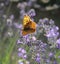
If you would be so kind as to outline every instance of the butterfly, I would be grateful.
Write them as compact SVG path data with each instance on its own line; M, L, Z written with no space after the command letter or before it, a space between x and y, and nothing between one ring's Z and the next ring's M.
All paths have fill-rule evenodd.
M36 23L33 21L31 19L28 15L24 15L23 21L23 25L22 34L24 36L28 34L34 33L36 30Z

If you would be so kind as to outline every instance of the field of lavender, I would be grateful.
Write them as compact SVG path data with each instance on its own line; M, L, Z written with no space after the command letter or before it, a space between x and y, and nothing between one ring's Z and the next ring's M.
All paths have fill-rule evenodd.
M60 64L60 7L59 3L60 5L60 0L56 1L56 2L53 0L54 1L48 0L0 0L0 64ZM36 22L36 28L34 33L28 34L24 36L22 35L23 23L23 19L25 14L26 16L26 14L30 17L32 21Z

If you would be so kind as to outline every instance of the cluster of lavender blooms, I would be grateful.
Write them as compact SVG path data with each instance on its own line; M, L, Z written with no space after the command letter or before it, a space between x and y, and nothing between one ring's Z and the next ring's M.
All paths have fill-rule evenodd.
M29 62L25 64L30 64L28 63L32 64L36 63L37 64L58 64L58 62L56 60L56 55L55 57L56 51L55 49L60 49L60 38L58 38L59 36L59 31L58 33L59 27L55 25L53 20L51 18L50 20L47 18L43 18L45 19L39 19L39 23L38 21L35 33L29 34L25 35L27 36L22 36L22 32L21 34L22 29L22 25L21 24L17 27L16 25L16 27L19 28L19 32L20 30L19 34L20 36L18 40L17 41L17 45L19 46L18 49L19 51L17 55L19 56L18 64L22 64L20 63L24 64L24 61L28 61ZM37 15L36 14L34 10L33 14L31 9L29 12L30 17L33 16ZM30 13L31 11L31 15Z
M45 19L40 19L38 23L38 27L40 32L45 32L44 33L45 38L46 37L48 41L47 42L53 46L55 47L57 43L57 41L55 40L57 40L59 36L59 31L58 33L59 27L55 25L53 20L51 18L50 20L47 18L43 18ZM39 26L40 26L40 27L39 28ZM41 31L41 30L42 30L43 31Z

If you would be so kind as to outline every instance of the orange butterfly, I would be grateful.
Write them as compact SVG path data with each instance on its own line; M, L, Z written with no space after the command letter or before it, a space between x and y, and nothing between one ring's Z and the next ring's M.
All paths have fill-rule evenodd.
M24 36L28 34L34 33L36 29L36 23L32 21L28 15L25 15L23 19L23 26L22 35Z

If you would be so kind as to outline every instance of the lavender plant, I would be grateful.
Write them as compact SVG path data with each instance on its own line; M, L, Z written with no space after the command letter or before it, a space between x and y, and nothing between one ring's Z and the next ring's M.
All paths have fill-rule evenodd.
M29 35L23 36L21 34L21 28L19 29L20 31L20 37L17 42L17 46L20 46L18 48L19 52L17 54L19 57L18 64L20 64L22 63L20 62L24 62L21 64L24 64L25 64L26 60L27 61L29 62L26 64L29 64L29 63L32 64L59 64L59 63L56 58L57 58L56 53L57 55L57 48L59 51L60 44L59 46L59 41L58 36L59 38L59 31L58 33L59 27L55 25L53 20L51 18L50 20L47 18L43 18L45 19L39 19L39 22L37 24L36 32L32 34L27 34ZM34 10L33 14L31 12L30 16L34 16L32 15L35 14L36 14ZM24 50L24 53L22 53L22 50ZM23 55L26 54L25 56Z
M19 13L20 11L19 17L20 15L18 22L15 22L15 18L14 14L9 15L8 12L9 14L11 6L12 5L8 6L9 2L8 1L4 3L0 3L1 6L0 7L1 8L0 13L1 18L0 19L0 64L60 64L60 40L59 31L59 27L55 25L54 20L46 18L40 19L39 20L37 24L36 22L36 27L37 25L35 33L29 34L25 35L27 36L22 36L22 24L23 16L26 14L30 16L33 21L35 21L33 17L37 15L36 14L35 9L31 9L32 5L33 6L37 8L41 7L40 6L36 4L36 0L30 0L27 2L18 3L17 7L15 8L19 8ZM8 9L5 13L6 8L7 5L8 7Z

